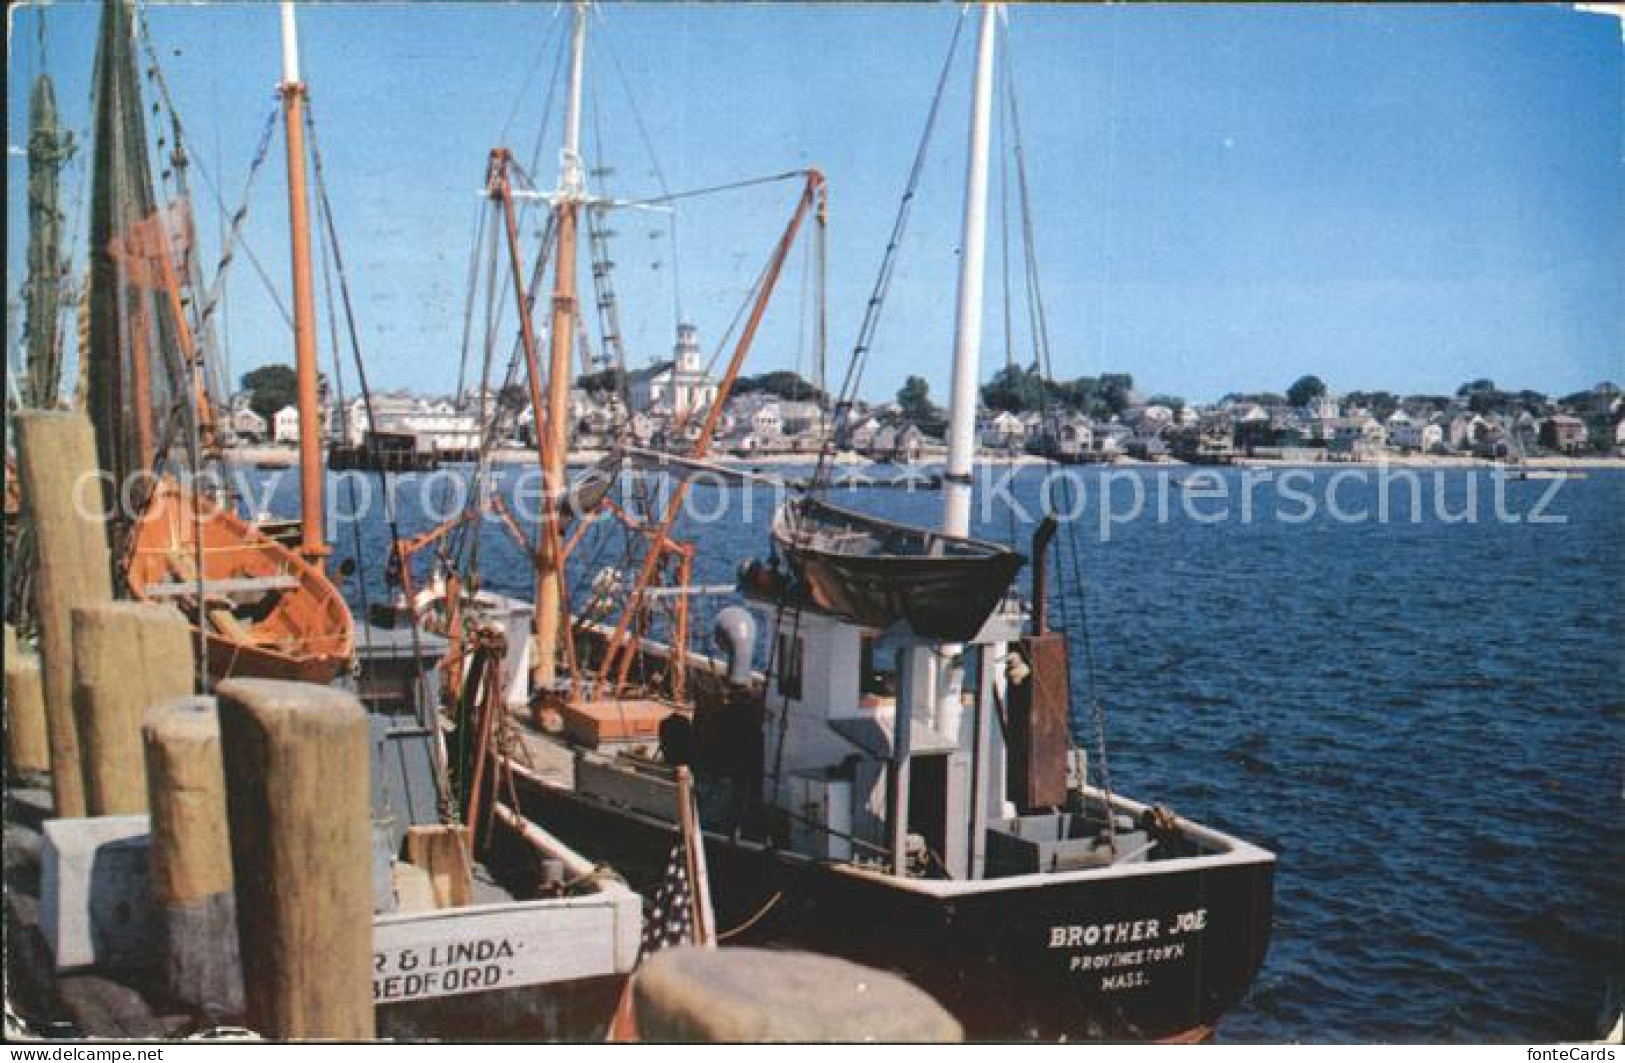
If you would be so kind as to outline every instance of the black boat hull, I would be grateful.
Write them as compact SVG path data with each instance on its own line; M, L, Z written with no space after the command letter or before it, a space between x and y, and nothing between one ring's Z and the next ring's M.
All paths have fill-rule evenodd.
M969 1039L1157 1041L1204 1035L1243 997L1265 957L1271 923L1274 861L1259 849L1255 857L1147 863L1138 873L1080 876L1031 876L1003 881L1005 887L946 896L904 887L886 878L707 835L707 855L718 924L724 932L743 927L726 944L804 948L899 972L930 993L961 1020ZM519 781L524 810L587 856L611 863L647 897L659 883L676 836L671 826L534 779Z

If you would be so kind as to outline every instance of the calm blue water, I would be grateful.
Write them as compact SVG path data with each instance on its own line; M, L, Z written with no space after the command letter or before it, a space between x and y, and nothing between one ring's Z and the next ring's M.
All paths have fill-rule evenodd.
M1275 928L1269 957L1248 1001L1228 1018L1221 1035L1230 1041L1536 1041L1592 1037L1607 974L1625 969L1625 472L1598 472L1560 485L1538 523L1527 519L1551 482L1503 483L1502 510L1520 521L1496 520L1492 477L1460 470L1424 474L1415 521L1407 488L1345 475L1334 497L1347 520L1322 510L1333 471L1301 472L1289 488L1322 508L1310 518L1279 480L1256 487L1251 522L1239 515L1243 472L1116 471L1115 513L1129 510L1137 476L1148 513L1100 534L1099 472L1082 474L1089 501L1077 526L1114 785L1121 791L1243 836L1279 853ZM699 487L693 499L719 518L689 528L704 549L697 580L728 581L740 559L764 553L772 493ZM906 520L934 520L939 495L854 490L832 500ZM522 555L494 528L481 539L487 584L522 594L530 581ZM1217 475L1229 491L1229 519L1207 521L1221 503L1168 482ZM999 510L977 521L979 535L1026 540L1032 523ZM1032 507L1046 470L1029 467L1012 480L1010 496ZM381 574L382 521L362 526L370 583ZM402 489L401 522L407 532L427 526L412 491ZM296 503L293 476L276 486L273 509ZM1071 593L1057 608L1076 627L1079 602ZM1470 490L1477 492L1478 520L1447 520L1466 512ZM1092 724L1079 713L1078 738L1093 748ZM339 554L353 552L348 525L339 527ZM1391 520L1378 521L1378 497L1388 494ZM1074 662L1080 705L1087 668ZM1156 519L1158 491L1166 498L1167 520Z

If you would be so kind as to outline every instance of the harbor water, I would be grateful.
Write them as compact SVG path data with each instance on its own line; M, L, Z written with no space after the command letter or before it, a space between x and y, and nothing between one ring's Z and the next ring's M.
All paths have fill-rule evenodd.
M1096 761L1100 727L1089 694L1102 709L1111 782L1116 789L1256 842L1278 853L1275 924L1268 959L1246 1001L1224 1021L1223 1041L1545 1041L1593 1038L1607 980L1625 969L1625 472L1593 469L1584 479L1501 481L1490 469L1414 469L1415 484L1365 469L1277 471L1167 469L1074 470L1059 492L1047 468L983 469L976 534L1026 545L1045 492L1076 519L1075 547L1087 590L1081 603L1069 577L1054 620L1076 630L1086 609L1094 669L1074 638L1074 733ZM362 561L345 588L355 604L379 600L390 521L405 535L428 528L468 471L395 478L392 511L386 513L377 477L328 485L336 552ZM695 583L728 583L741 560L766 555L774 491L700 484L678 529L699 543ZM934 522L942 502L933 491L834 491L830 501L902 521ZM479 538L484 586L528 596L529 563L494 520ZM297 474L261 471L247 485L258 506L286 514L297 506ZM621 534L607 528L586 538L576 561L621 562ZM505 467L505 490L525 474Z

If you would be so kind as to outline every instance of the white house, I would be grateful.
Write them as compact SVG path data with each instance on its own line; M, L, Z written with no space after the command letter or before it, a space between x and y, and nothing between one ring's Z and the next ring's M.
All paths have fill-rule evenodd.
M253 442L263 442L268 428L266 420L247 406L242 406L231 411L229 418L231 431L238 439ZM295 422L295 431L297 434L297 422Z
M298 443L300 436L298 408L292 404L282 408L275 413L273 419L273 438L276 443Z
M1445 440L1451 449L1459 451L1470 451L1485 433L1489 431L1490 425L1483 417L1475 413L1461 412L1451 418L1445 431Z
M1441 426L1420 418L1414 418L1402 411L1397 411L1388 418L1385 428L1388 441L1391 446L1407 451L1426 452L1436 449L1443 442L1444 432Z
M979 429L980 443L985 447L1003 450L1021 446L1027 438L1027 428L1022 418L1008 411L1000 411L983 419Z
M1094 437L1093 429L1087 420L1081 417L1070 417L1063 422L1058 429L1056 447L1059 455L1063 458L1079 458L1093 449Z
M1352 448L1355 443L1380 446L1385 440L1386 436L1382 423L1368 415L1337 418L1332 423L1331 443L1335 446Z
M343 441L350 446L360 446L369 431L411 434L418 438L421 446L438 451L470 451L478 449L482 435L476 406L469 412L462 411L449 399L417 399L400 391L372 395L370 413L367 402L362 398L352 399L343 412Z
M847 445L852 449L860 452L869 450L873 445L877 435L882 430L882 423L874 417L866 417L853 425L849 431L847 441Z

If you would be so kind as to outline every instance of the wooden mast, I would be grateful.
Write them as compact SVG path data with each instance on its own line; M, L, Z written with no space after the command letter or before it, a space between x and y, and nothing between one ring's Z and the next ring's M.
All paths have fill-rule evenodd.
M311 264L310 229L303 122L306 88L299 75L297 33L293 3L283 0L281 7L283 79L278 89L282 97L285 126L294 309L301 494L301 555L321 571L331 550L324 540L322 430L317 377L316 334Z
M573 9L569 94L560 160L559 188L555 200L556 265L550 331L550 351L544 453L544 486L549 503L542 520L555 520L567 486L567 464L569 441L569 399L576 312L576 254L578 209L584 194L579 142L586 19L586 3L578 0ZM539 536L534 625L533 683L539 689L552 686L556 679L559 635L563 620L563 558L557 534Z

